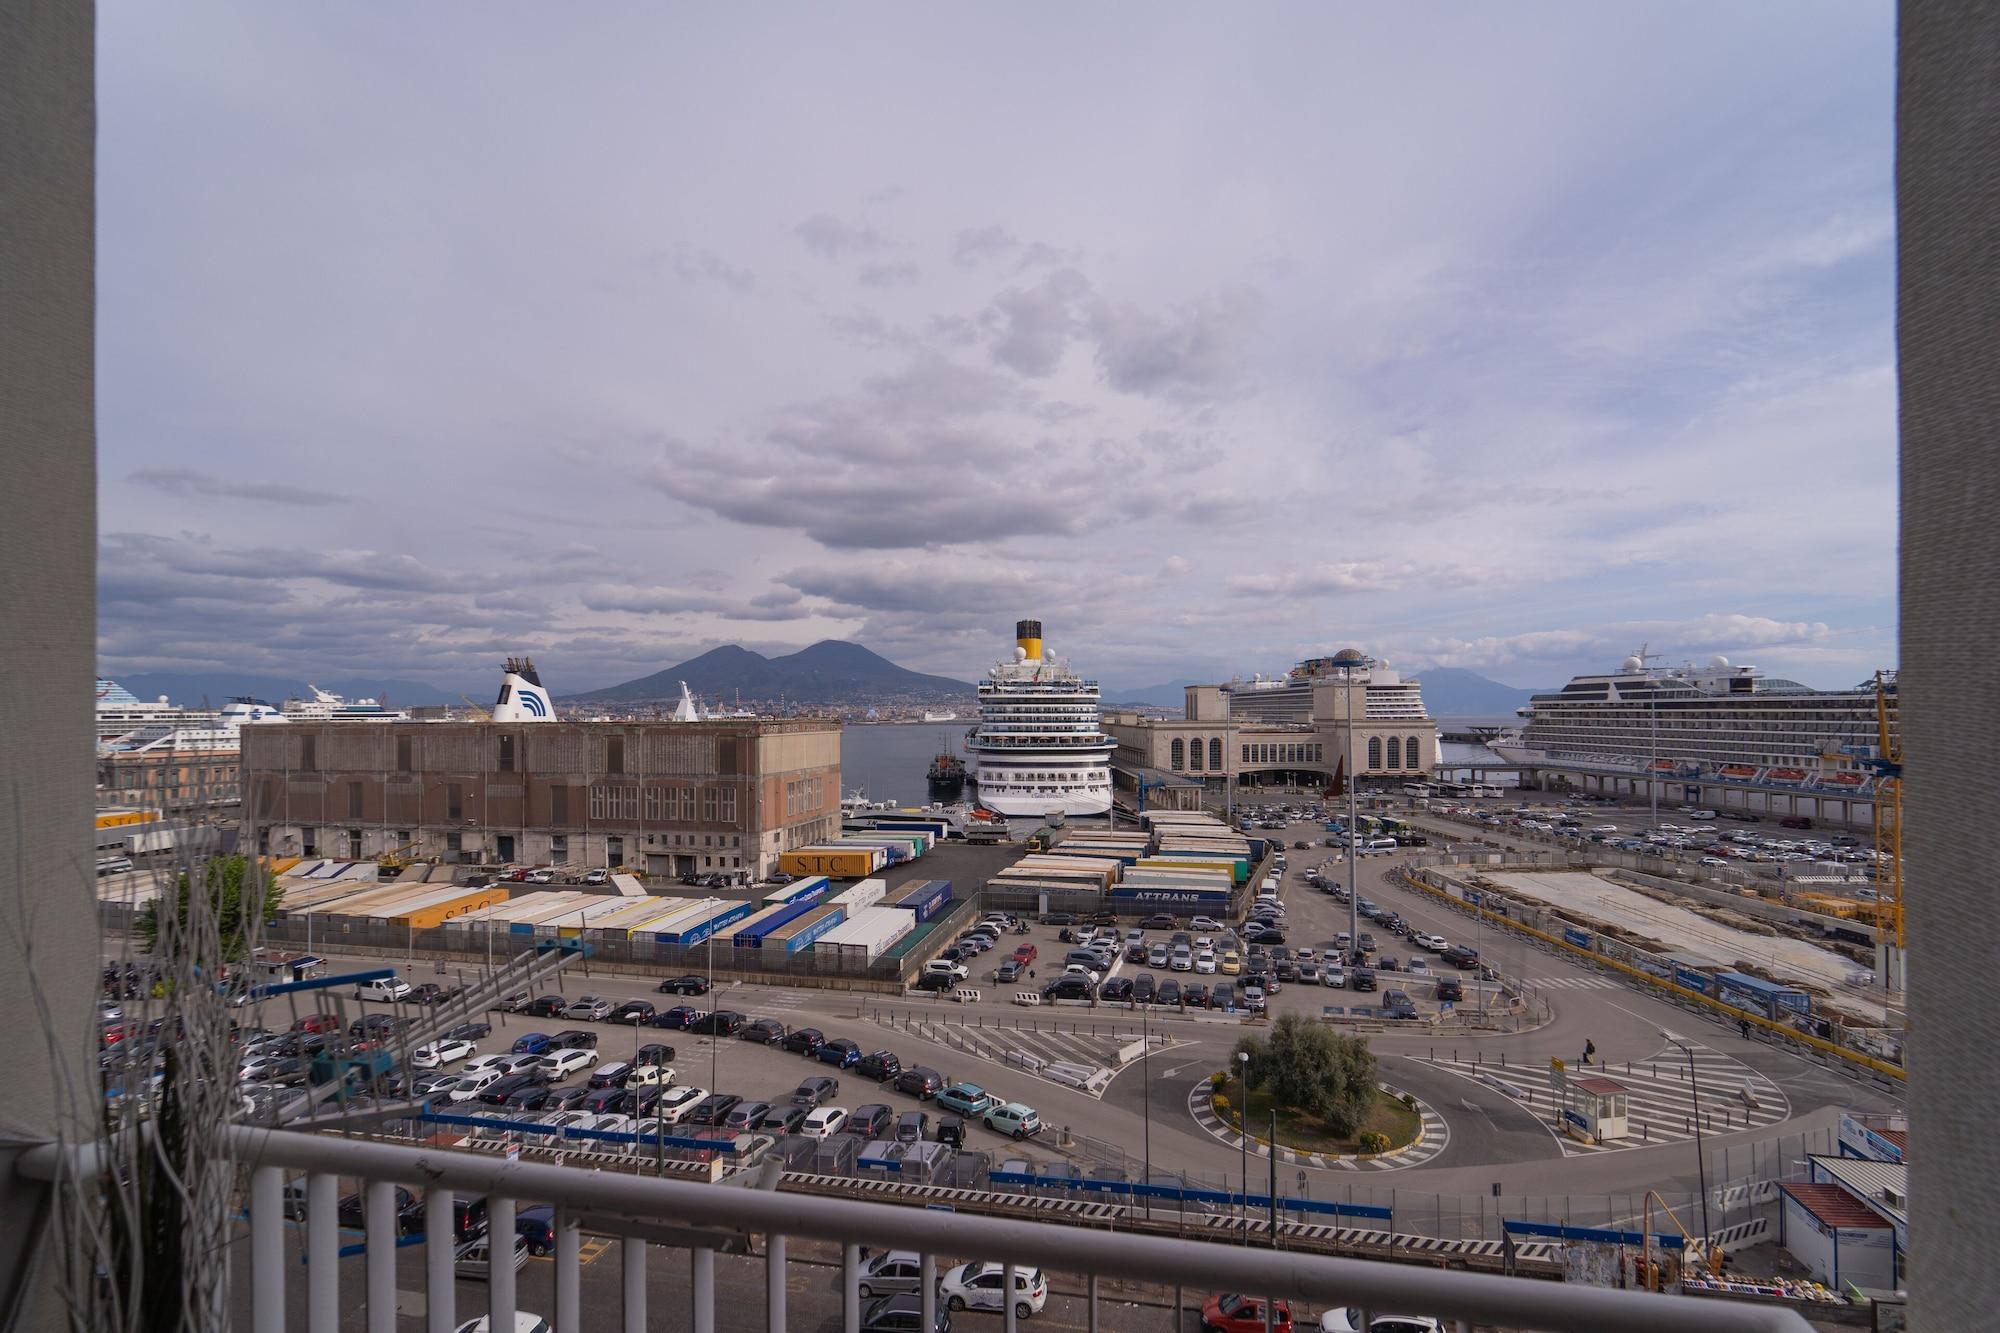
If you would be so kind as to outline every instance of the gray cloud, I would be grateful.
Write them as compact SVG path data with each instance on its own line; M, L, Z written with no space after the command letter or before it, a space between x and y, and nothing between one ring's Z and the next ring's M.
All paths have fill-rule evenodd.
M854 254L873 252L886 248L889 243L886 237L871 226L843 221L829 213L818 213L798 224L793 231L810 251L825 258L838 259Z
M713 253L699 250L684 250L675 256L674 263L675 273L688 282L714 282L742 296L754 290L756 283L755 275L751 270L731 264Z
M1084 328L1079 307L1090 290L1090 281L1072 268L1051 273L1035 288L1009 288L995 297L983 320L992 333L991 354L997 362L1029 377L1048 377L1055 372L1067 343Z
M980 228L962 230L957 234L953 251L953 262L961 268L975 267L988 259L1002 257L1018 249L1021 243L1003 227L996 224Z
M1255 302L1242 292L1198 300L1163 318L1129 304L1098 301L1092 307L1088 323L1097 343L1097 361L1111 386L1122 391L1143 394L1212 394L1228 387L1240 373L1246 349L1244 345Z
M271 503L311 507L347 504L350 497L330 491L265 482L231 481L191 467L148 467L131 471L126 478L172 494L221 498L239 498Z
M907 261L864 264L858 271L857 280L862 286L879 289L887 289L914 285L920 281L922 275L918 265Z

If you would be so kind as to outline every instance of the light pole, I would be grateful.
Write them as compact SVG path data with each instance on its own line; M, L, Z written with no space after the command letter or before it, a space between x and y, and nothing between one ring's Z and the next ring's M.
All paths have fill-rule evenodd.
M1247 1248L1249 1241L1247 1222L1248 1195L1247 1186L1248 1100L1248 1066L1250 1059L1249 1051L1238 1052L1240 1101L1238 1118L1239 1134L1241 1190L1241 1205L1240 1214L1244 1223L1243 1242Z
M1345 718L1346 724L1344 737L1348 795L1348 818L1346 831L1350 912L1350 958L1355 965L1360 963L1359 940L1358 888L1356 883L1357 845L1357 830L1356 775L1352 683L1353 662L1349 662L1344 669Z
M1657 765L1659 754L1657 715L1657 700L1648 699L1651 739L1651 753L1647 775L1651 815L1650 826L1652 831L1657 832L1659 823L1658 798L1658 774Z
M1142 1040L1144 1044L1144 1053L1142 1057L1142 1092L1144 1116L1143 1149L1143 1172L1142 1183L1150 1187L1150 1061L1149 1006L1141 1006L1142 1026ZM1150 1218L1150 1194L1146 1194L1145 1213Z
M1705 1173L1705 1158L1702 1147L1701 1132L1702 1127L1698 1088L1698 1078L1692 1045L1685 1040L1662 1028L1659 1035L1670 1044L1680 1049L1687 1056L1694 1115L1692 1120L1697 1160L1703 1240L1705 1249L1711 1236Z

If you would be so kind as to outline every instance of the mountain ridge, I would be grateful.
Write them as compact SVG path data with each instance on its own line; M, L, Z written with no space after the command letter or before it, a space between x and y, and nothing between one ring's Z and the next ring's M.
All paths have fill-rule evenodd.
M862 703L915 696L973 696L976 691L970 683L908 670L859 644L838 640L823 640L793 653L771 658L734 644L724 645L648 675L594 690L558 696L570 702L634 702L677 699L683 680L696 695L732 701L731 694L762 701L782 697L802 703Z
M1510 715L1526 704L1535 693L1548 692L1542 689L1523 689L1506 685L1463 668L1439 667L1413 673L1413 678L1419 682L1427 711L1434 717Z

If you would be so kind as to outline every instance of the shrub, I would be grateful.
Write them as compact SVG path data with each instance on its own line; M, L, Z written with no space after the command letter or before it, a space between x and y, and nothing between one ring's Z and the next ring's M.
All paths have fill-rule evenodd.
M1401 1102L1410 1110L1415 1110L1417 1104L1413 1094L1405 1092L1400 1097Z
M1383 1133L1376 1131L1367 1131L1360 1135L1358 1142L1360 1150L1364 1153L1379 1153L1387 1151L1390 1145L1388 1137Z

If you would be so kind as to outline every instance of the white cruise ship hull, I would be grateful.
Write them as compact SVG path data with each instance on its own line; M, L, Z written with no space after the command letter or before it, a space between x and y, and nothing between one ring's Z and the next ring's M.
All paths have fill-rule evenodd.
M1031 795L989 795L984 786L980 790L980 803L995 812L1010 818L1042 818L1050 812L1059 810L1066 816L1106 815L1112 806L1109 794L1072 793L1038 797Z

